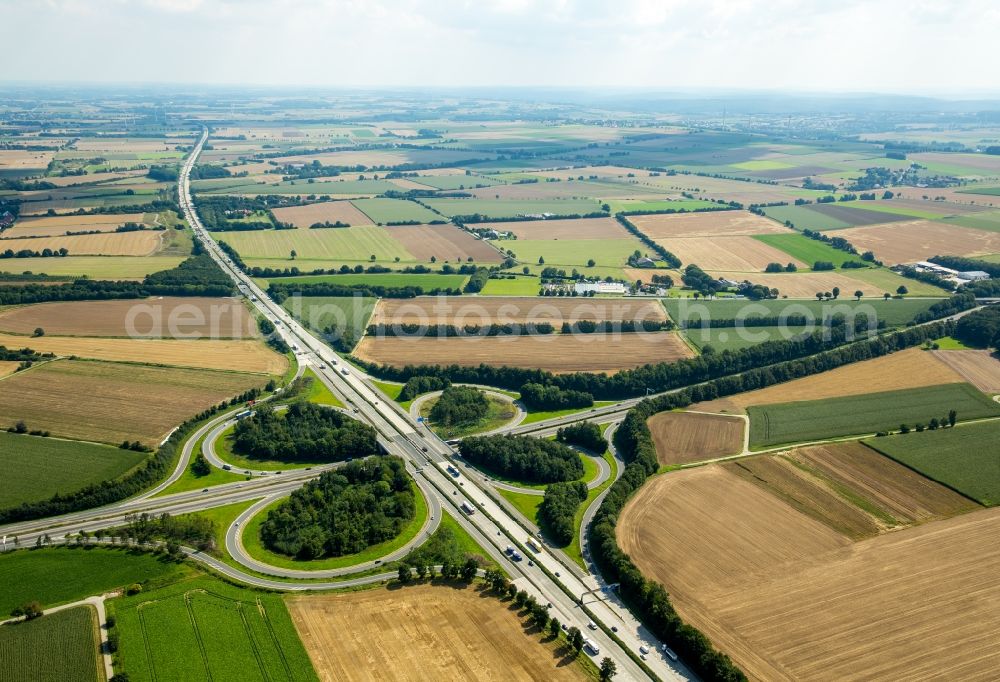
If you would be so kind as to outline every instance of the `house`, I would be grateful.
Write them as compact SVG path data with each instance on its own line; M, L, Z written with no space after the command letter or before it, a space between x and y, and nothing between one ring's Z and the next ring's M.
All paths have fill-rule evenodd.
M991 279L989 273L982 271L965 271L963 272L959 272L955 275L958 279L968 281L978 281Z
M626 293L626 285L620 282L579 282L574 285L574 289L577 294L584 294L592 291L597 294L611 294L622 295Z
M655 263L652 259L643 256L635 259L634 263L634 267L639 268L651 268L655 267Z
M6 229L10 227L14 224L15 220L15 216L9 211L4 211L0 216L0 230Z

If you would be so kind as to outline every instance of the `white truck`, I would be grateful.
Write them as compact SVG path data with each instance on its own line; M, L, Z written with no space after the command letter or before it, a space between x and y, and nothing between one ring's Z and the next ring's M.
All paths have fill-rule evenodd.
M475 513L475 509L466 501L461 504L462 511L471 516Z
M527 537L526 543L530 549L539 554L542 550L540 545L533 537Z
M600 648L594 641L589 638L584 638L584 648L590 651L594 657L600 655Z

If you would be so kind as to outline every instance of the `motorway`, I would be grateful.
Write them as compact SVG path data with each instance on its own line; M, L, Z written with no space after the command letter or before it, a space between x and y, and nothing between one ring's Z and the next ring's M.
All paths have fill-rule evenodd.
M692 679L691 673L678 664L671 664L658 653L659 644L629 613L607 595L611 593L592 576L580 577L578 567L562 553L548 548L536 553L526 550L527 530L496 498L467 477L450 475L446 470L455 455L449 446L419 426L406 411L378 391L362 373L338 359L334 352L300 325L247 275L238 269L205 230L193 208L189 187L189 174L207 138L207 129L184 165L179 182L179 198L189 224L206 249L259 311L275 322L277 333L296 351L300 365L310 366L321 381L355 413L355 417L375 427L384 450L407 461L411 474L428 497L429 505L453 516L492 557L497 560L518 586L536 595L544 603L552 603L551 612L567 625L575 625L601 648L595 659L610 657L617 665L621 679L647 679L651 677L623 648L636 655L643 644L654 652L645 663L659 679ZM528 561L508 562L503 551L509 544L521 548ZM289 481L266 477L268 495L287 492L276 489ZM613 626L617 631L616 640L609 634ZM476 513L462 512L462 505Z

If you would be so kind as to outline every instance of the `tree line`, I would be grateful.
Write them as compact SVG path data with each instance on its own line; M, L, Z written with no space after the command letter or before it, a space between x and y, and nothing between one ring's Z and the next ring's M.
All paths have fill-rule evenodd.
M397 398L401 402L411 401L423 393L447 389L452 383L446 378L434 376L418 376L411 377L407 380Z
M375 429L336 410L306 402L295 402L282 414L267 407L259 409L252 415L237 422L233 434L233 448L235 452L252 458L267 459L290 459L302 461L336 461L355 456L367 456L378 452Z
M540 527L548 539L557 546L564 547L571 543L575 534L575 516L580 504L587 499L588 493L587 485L581 481L570 481L553 483L547 486L542 503L538 506L537 517Z
M960 340L970 345L984 347L1000 348L1000 306L993 305L982 309L974 311L958 320L954 336Z
M594 401L593 395L588 392L562 388L558 386L532 382L528 382L520 386L520 399L523 404L530 409L547 411L591 407Z
M518 323L508 324L493 323L485 326L473 324L460 327L450 324L438 324L428 325L404 323L381 323L369 325L366 330L368 335L382 337L397 337L440 338L466 336L482 336L486 337L503 336L525 336L546 335L554 333L555 329L551 323L543 322L534 323L529 322L522 324Z
M620 213L615 216L619 223L629 232L637 238L648 248L655 253L666 263L669 268L675 269L680 267L682 263L680 259L674 254L661 245L650 238L642 232L623 214Z
M584 476L584 469L578 453L564 445L552 441L525 436L496 435L466 437L458 446L462 457L471 463L508 478L534 483L550 483L575 480Z
M293 492L287 501L270 511L260 527L260 536L264 544L273 551L304 560L355 554L369 547L395 538L415 515L416 507L413 488L402 458L388 456L377 456L351 462L336 470L327 471Z

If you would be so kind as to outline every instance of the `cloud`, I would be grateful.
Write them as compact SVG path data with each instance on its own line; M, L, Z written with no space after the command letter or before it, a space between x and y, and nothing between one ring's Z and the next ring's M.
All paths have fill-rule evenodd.
M1000 7L990 0L957 0L947 3L924 0L823 0L435 0L47 0L33 3L0 0L5 25L45 29L7 31L1 80L117 81L348 86L421 86L504 85L665 88L680 87L821 89L927 92L945 90L996 90L990 48L1000 27Z

